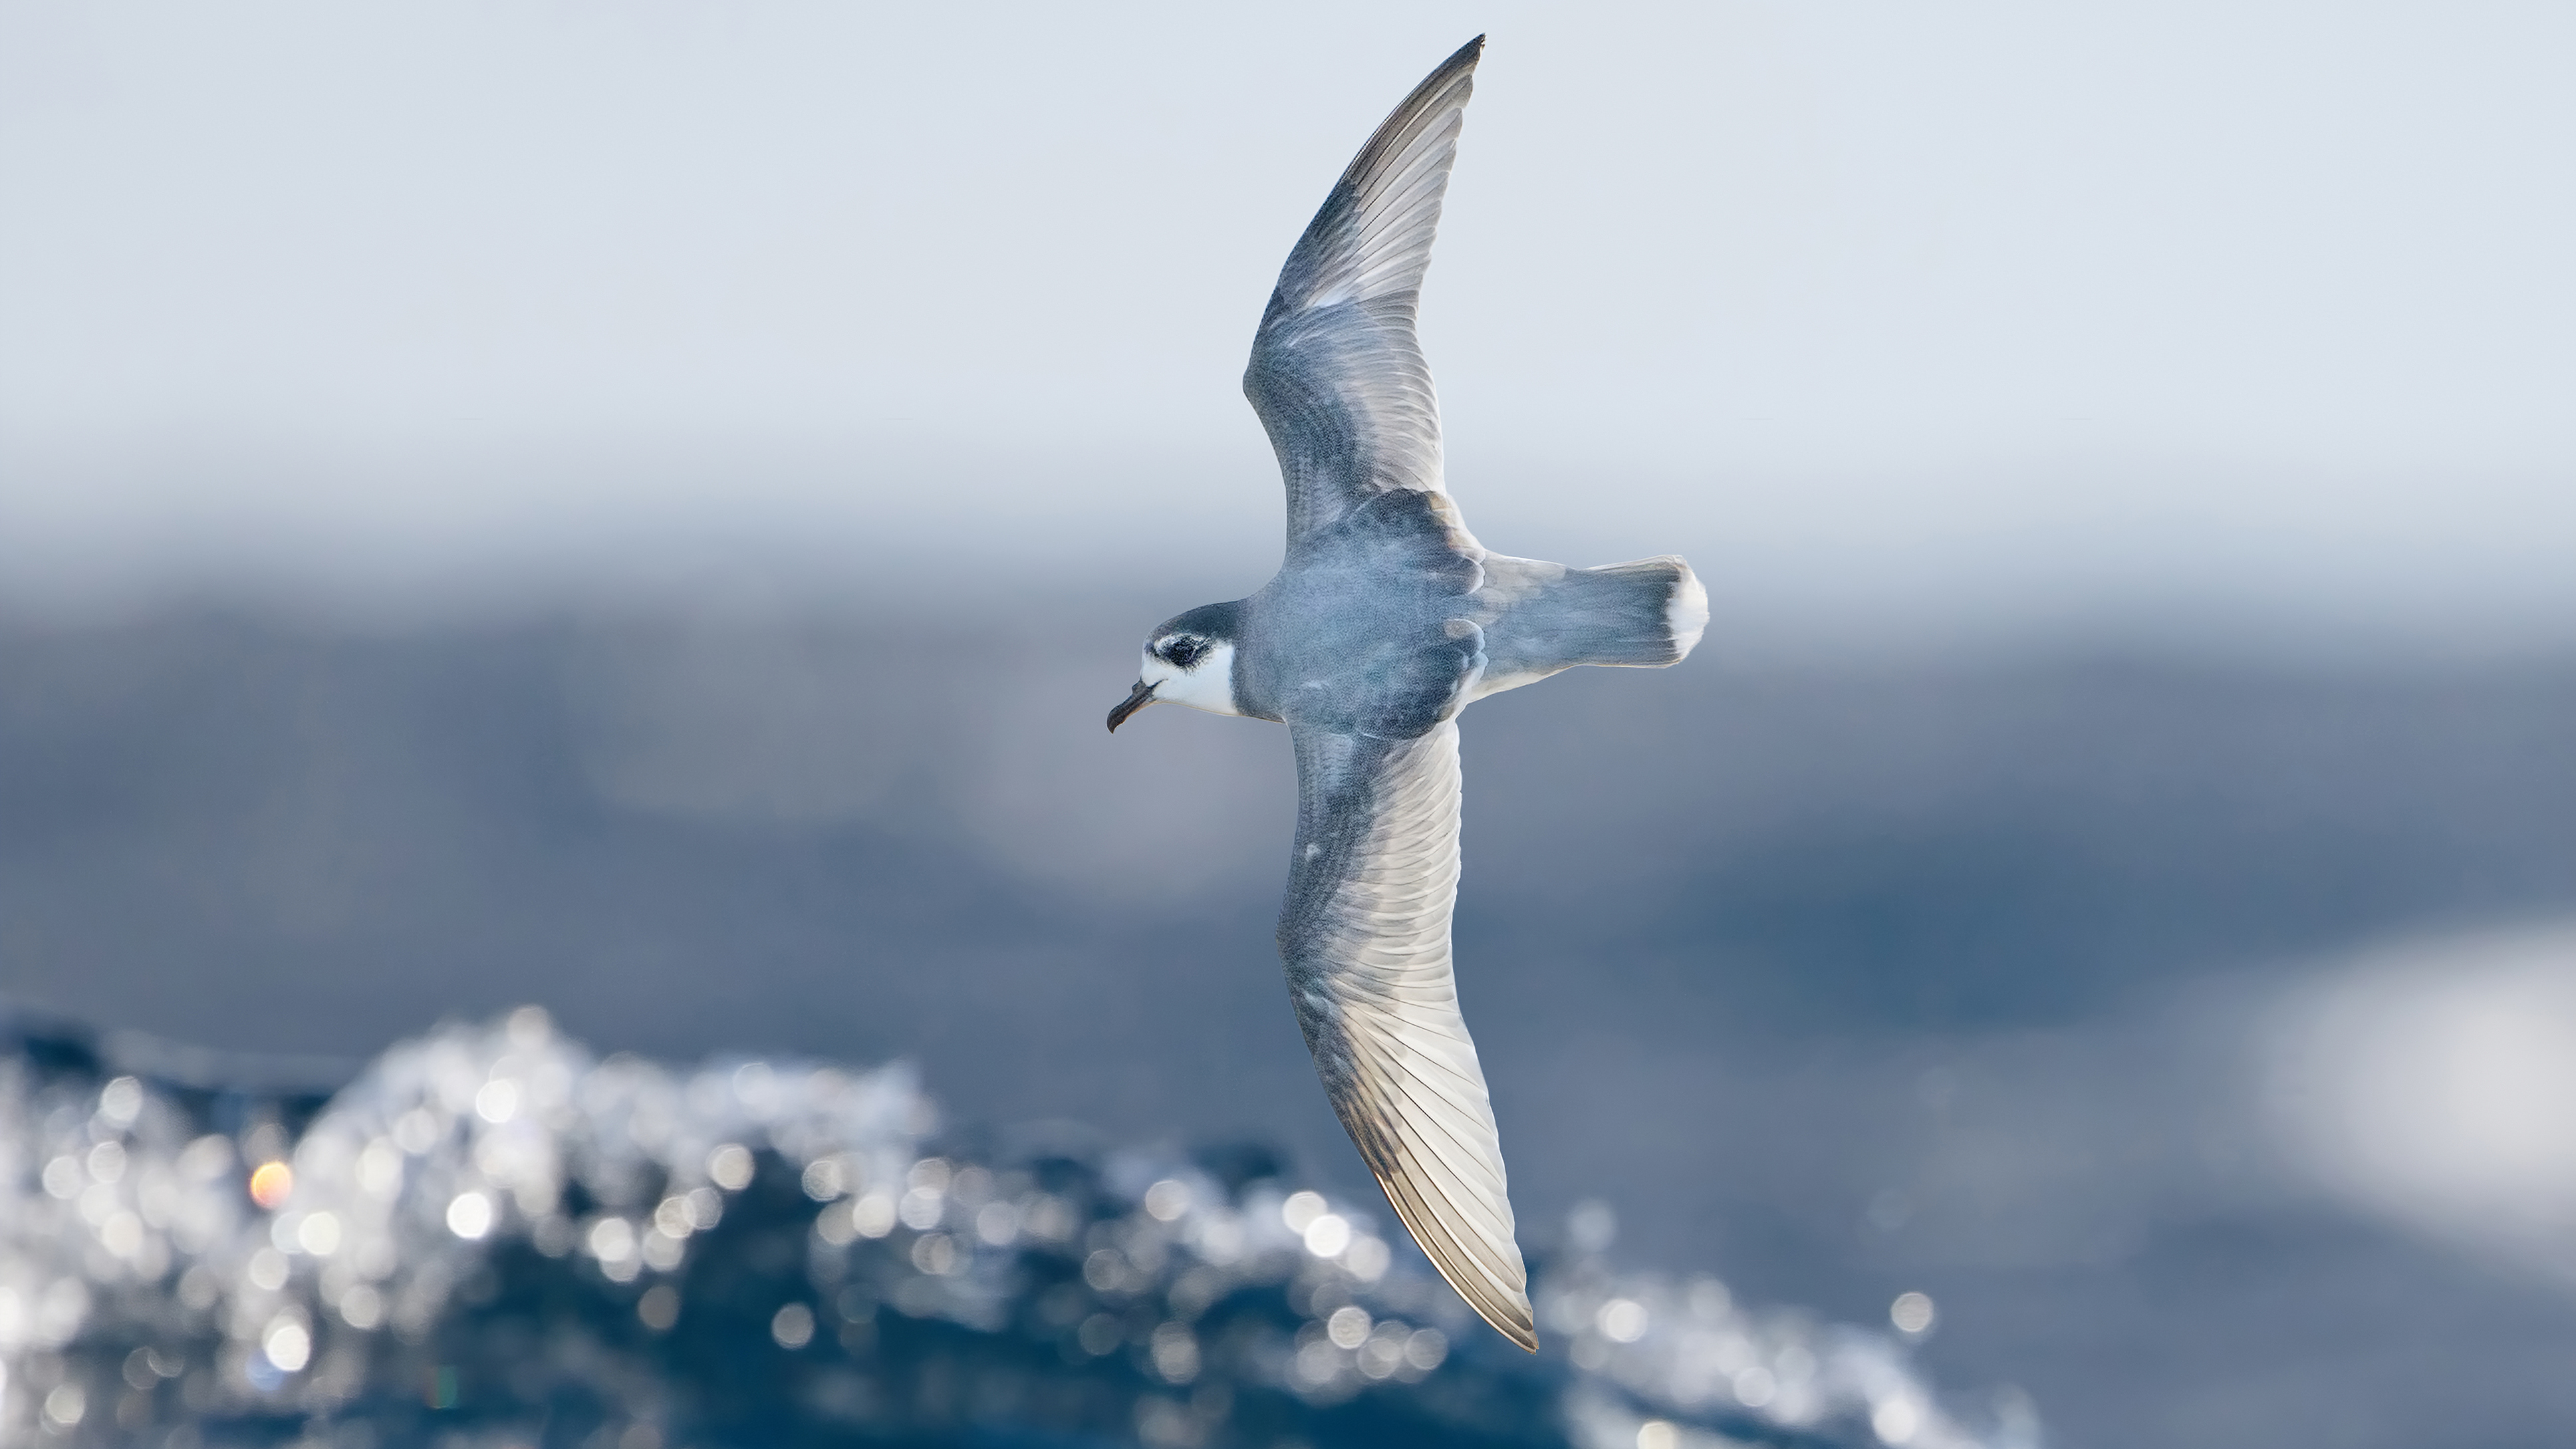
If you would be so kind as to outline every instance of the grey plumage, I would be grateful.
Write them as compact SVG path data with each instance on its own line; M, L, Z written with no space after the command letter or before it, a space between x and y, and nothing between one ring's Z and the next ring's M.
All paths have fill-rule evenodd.
M1450 922L1459 870L1458 712L1475 699L1581 664L1664 666L1687 655L1705 621L1705 594L1678 557L1583 570L1491 553L1476 542L1444 488L1437 400L1414 327L1418 299L1483 38L1446 60L1393 112L1350 165L1292 252L1261 320L1243 386L1277 451L1287 492L1288 543L1280 572L1253 596L1180 614L1150 635L1139 684L1109 725L1159 698L1288 724L1299 766L1299 819L1278 938L1297 1018L1334 1108L1401 1219L1445 1278L1493 1326L1527 1349L1537 1344L1494 1119L1476 1051L1459 1010L1450 953Z

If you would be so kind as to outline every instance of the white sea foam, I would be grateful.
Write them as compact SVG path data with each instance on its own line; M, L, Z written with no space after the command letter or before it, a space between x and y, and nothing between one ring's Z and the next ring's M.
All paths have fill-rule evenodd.
M1899 1337L1790 1312L1745 1310L1713 1280L1614 1270L1595 1231L1540 1275L1541 1332L1575 1370L1566 1389L1482 1329L1434 1275L1392 1257L1379 1213L1268 1178L1232 1183L1167 1152L964 1151L932 1140L937 1113L909 1072L748 1059L679 1071L628 1056L596 1058L530 1008L484 1026L448 1026L390 1049L326 1102L196 1090L22 1050L0 1072L0 1438L43 1433L171 1444L301 1418L309 1435L452 1433L493 1442L589 1435L763 1434L785 1417L924 1432L959 1413L914 1390L945 1372L984 1421L1099 1432L1102 1412L1151 1446L1229 1443L1238 1414L1315 1415L1433 1378L1515 1380L1554 1400L1565 1441L1584 1446L1705 1445L1799 1435L1799 1442L2009 1449L2038 1442L2026 1404L1960 1417L1915 1370ZM1473 1393L1405 1399L1411 1432L1435 1432Z

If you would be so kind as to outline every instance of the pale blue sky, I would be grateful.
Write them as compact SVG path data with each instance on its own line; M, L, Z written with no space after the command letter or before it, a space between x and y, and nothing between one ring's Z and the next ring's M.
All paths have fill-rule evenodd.
M870 568L913 569L960 542L959 503L1022 555L1072 545L1055 574L1140 566L1250 587L1275 555L1276 483L1235 379L1274 268L1350 151L1419 74L1478 29L1492 33L1423 317L1450 424L1450 482L1490 545L1584 562L1672 549L1692 554L1733 616L1791 629L2075 628L2088 620L2487 643L2576 636L2576 198L2569 187L2576 19L2561 6L1870 4L1512 5L894 9L828 4L0 4L0 564L22 595L244 579L433 600L464 587L568 588L745 573L821 588Z

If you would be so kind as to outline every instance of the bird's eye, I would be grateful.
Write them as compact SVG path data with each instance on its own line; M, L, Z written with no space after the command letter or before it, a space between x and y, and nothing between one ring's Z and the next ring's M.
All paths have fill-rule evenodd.
M1173 639L1164 645L1162 652L1164 658L1173 665L1185 669L1193 667L1206 652L1206 645L1204 641L1184 636Z

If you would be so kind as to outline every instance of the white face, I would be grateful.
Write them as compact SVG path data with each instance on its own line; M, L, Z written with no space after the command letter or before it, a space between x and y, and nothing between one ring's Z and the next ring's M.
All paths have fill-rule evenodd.
M1178 703L1212 713L1234 715L1240 712L1234 705L1231 675L1235 652L1233 644L1188 634L1171 634L1150 641L1142 660L1139 679L1154 687L1154 701Z

